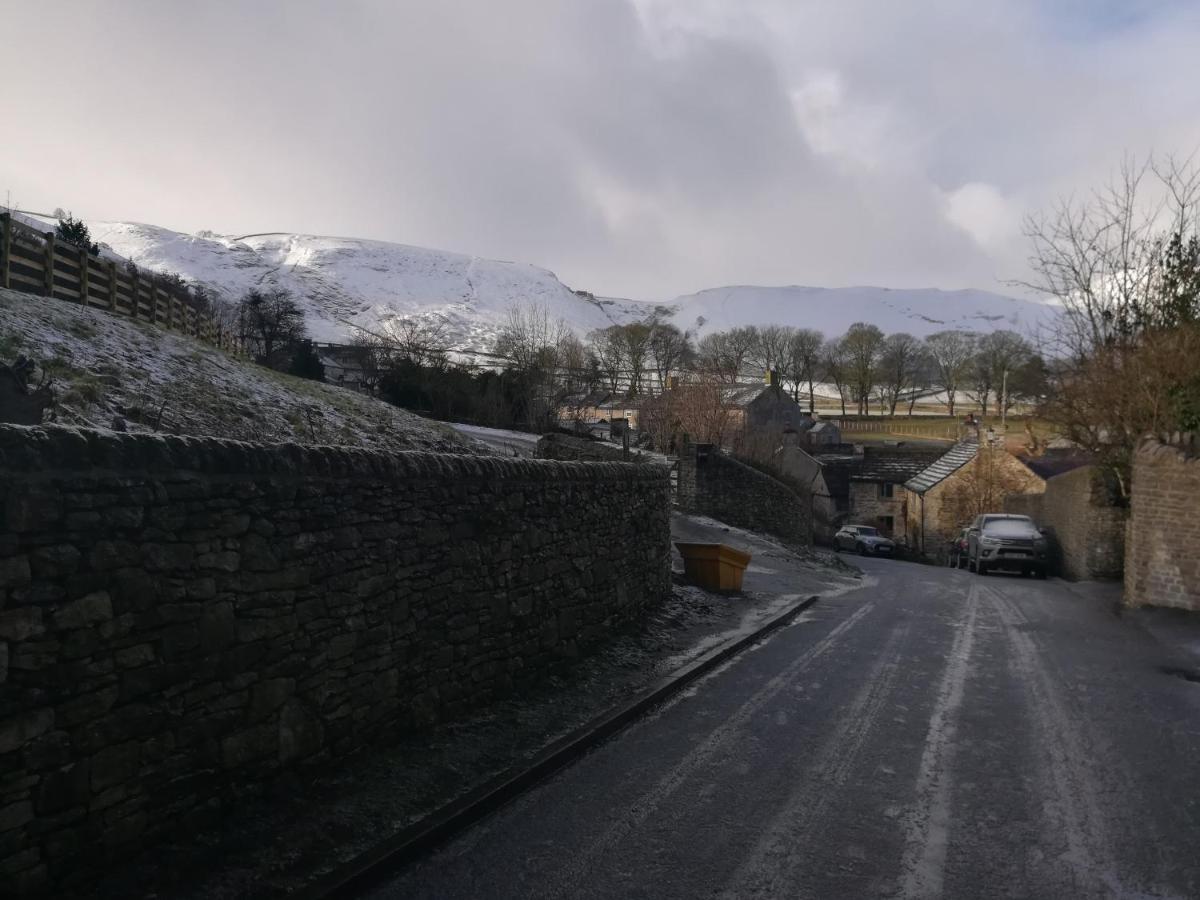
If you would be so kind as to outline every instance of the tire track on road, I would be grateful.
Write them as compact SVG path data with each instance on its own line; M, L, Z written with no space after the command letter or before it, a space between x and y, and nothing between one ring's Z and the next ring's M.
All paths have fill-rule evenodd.
M1066 865L1072 889L1091 896L1148 897L1170 896L1125 885L1115 867L1115 844L1109 831L1099 788L1089 769L1095 762L1095 744L1077 720L1043 661L1046 652L1026 629L1032 624L1014 600L995 588L985 588L987 595L995 602L1014 653L1014 666L1029 696L1029 712L1039 738L1036 750L1046 760L1046 769L1037 775L1048 787L1051 801L1043 805L1043 846L1055 846L1065 839L1067 851L1056 858Z
M796 677L836 647L839 641L875 607L874 601L867 602L773 677L676 764L633 805L629 812L599 835L554 878L563 886L579 884L589 874L601 857L649 819L698 769L707 764L730 742L761 709L790 686Z
M978 585L973 583L966 599L966 612L952 645L933 711L919 768L916 789L918 805L909 818L906 830L906 850L902 861L900 895L904 898L941 898L949 834L953 780L952 767L957 726L956 715L962 702L974 643L980 603Z
M819 823L826 810L857 764L860 752L892 694L900 666L901 647L907 639L911 625L906 621L895 629L880 653L880 657L849 706L842 711L838 725L813 756L813 763L802 775L803 780L782 811L775 816L756 845L749 859L738 868L720 896L728 900L757 896L772 897L783 896L795 870L807 857L800 858L801 844Z

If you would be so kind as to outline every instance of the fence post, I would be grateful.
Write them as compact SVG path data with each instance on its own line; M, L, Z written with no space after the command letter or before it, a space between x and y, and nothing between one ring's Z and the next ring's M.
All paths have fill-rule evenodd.
M55 251L55 233L46 231L43 235L45 242L45 248L43 282L44 297L53 297L53 286Z
M140 272L135 268L130 271L131 287L131 295L134 319L138 319L140 312ZM153 304L150 308L150 320L152 324L155 322Z
M89 305L90 286L89 257L88 251L86 247L79 248L79 280L80 302L85 307Z
M118 290L117 271L117 266L115 260L110 260L108 266L109 289L108 294L108 301L110 310L115 314L118 312L116 306L118 299L117 288Z
M9 289L10 283L9 273L10 269L10 261L12 221L10 212L0 213L0 287Z

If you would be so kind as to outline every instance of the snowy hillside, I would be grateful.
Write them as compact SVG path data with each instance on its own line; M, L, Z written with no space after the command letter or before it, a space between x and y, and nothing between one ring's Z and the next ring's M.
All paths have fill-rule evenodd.
M1047 306L983 291L901 290L873 287L836 288L735 286L711 289L660 304L578 294L563 284L550 271L523 263L494 261L457 253L376 241L279 233L232 237L208 233L184 234L149 224L89 221L93 238L145 269L175 272L190 281L203 283L228 300L236 300L252 287L283 287L291 290L304 306L311 335L320 341L345 341L362 329L387 332L390 319L413 316L443 319L460 346L486 349L512 305L526 301L540 303L582 335L596 328L643 318L665 309L678 327L698 334L737 325L774 323L816 328L831 336L839 334L855 321L873 322L886 332L905 331L921 336L949 328L985 331L1006 328L1024 331L1047 314ZM42 227L53 227L52 218L24 216Z
M752 324L775 323L814 328L830 336L843 333L853 322L869 322L887 333L906 332L922 337L943 330L989 331L1007 329L1023 332L1044 321L1050 311L1046 305L978 290L892 289L875 287L821 288L795 286L781 287L734 286L707 290L675 299L671 305L676 311L672 320L682 329L691 330L699 337L711 331Z
M478 452L477 445L460 437L453 429L349 390L296 378L250 363L156 326L69 303L0 289L0 361L8 363L23 354L38 364L37 380L44 374L53 379L57 423L108 429L119 417L130 431L156 430L171 433L225 437L254 441L353 446L390 451L419 449L453 452Z
M550 272L527 264L482 259L468 255L375 241L293 234L266 234L238 237L207 234L185 234L147 224L88 221L93 240L109 246L114 253L150 270L177 273L190 282L201 282L226 300L235 301L251 288L282 287L291 290L304 307L311 336L320 341L344 341L359 331L355 326L374 331L386 331L388 321L398 316L436 317L445 321L455 339L476 349L490 342L512 304L528 300L547 307L581 333L637 318L652 308L643 304L595 300L572 292ZM54 219L24 215L41 228L53 228Z

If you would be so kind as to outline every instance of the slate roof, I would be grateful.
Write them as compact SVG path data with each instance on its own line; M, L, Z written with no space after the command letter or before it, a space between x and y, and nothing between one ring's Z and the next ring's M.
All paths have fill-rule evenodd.
M851 480L858 481L904 483L922 473L941 456L942 451L916 448L883 448L867 447L864 452L861 468L851 475Z
M746 385L733 385L722 388L721 392L724 403L733 406L744 407L749 405L757 399L766 391L776 389L760 383Z
M958 442L933 463L905 482L905 488L918 494L923 494L949 477L973 459L978 452L980 446L977 438L973 436L971 438Z

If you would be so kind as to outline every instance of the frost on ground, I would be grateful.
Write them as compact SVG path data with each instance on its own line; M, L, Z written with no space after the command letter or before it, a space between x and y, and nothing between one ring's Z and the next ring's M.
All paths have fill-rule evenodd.
M672 535L679 540L717 539L749 549L755 556L741 595L723 598L677 582L670 597L643 622L614 635L602 647L517 697L498 702L459 721L361 753L325 773L284 778L264 796L246 802L220 830L188 837L187 841L158 848L150 857L94 885L101 896L176 898L280 897L294 891L544 748L549 743L638 694L715 647L754 629L768 618L811 594L833 595L864 585L861 574L829 553L791 550L770 540L707 518L675 515Z
M118 416L130 431L155 431L256 441L353 446L388 451L421 449L472 453L474 448L451 429L353 391L278 373L158 326L56 300L0 289L0 362L11 363L19 354L31 358L53 380L57 423L111 429Z
M454 423L450 426L467 439L492 451L508 457L533 458L540 435L531 433L479 426L462 423Z

